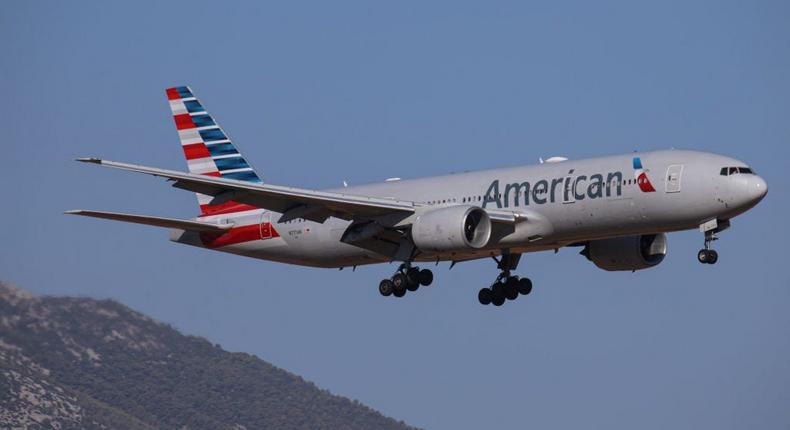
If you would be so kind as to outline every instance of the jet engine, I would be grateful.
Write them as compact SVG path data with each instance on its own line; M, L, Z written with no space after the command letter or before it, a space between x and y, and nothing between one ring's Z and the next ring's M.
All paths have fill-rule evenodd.
M452 206L428 211L418 216L412 224L411 234L415 245L421 250L441 252L450 251L459 251L482 248L488 243L492 228L490 219L485 210L474 206Z
M652 267L658 265L664 258L667 252L667 239L665 233L624 237L591 241L586 246L582 253L599 268L609 271L623 271L627 270L634 271Z

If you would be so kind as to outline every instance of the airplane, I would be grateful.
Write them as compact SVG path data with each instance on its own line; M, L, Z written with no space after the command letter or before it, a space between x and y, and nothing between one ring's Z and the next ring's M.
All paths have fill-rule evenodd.
M412 179L392 178L380 183L325 190L314 190L269 184L254 170L188 86L179 86L165 90L188 167L188 173L94 158L82 158L78 161L165 178L176 188L196 192L201 214L189 220L88 210L72 210L65 213L170 228L170 241L212 250L283 263L324 268L344 268L377 263L401 263L394 274L378 283L380 295L399 297L433 283L433 271L419 268L415 263L461 262L492 257L500 272L493 283L477 292L480 304L498 306L532 292L532 280L514 275L523 253L582 247L580 253L602 270L633 271L654 267L663 261L668 249L666 233L699 228L703 236L703 247L696 256L701 264L716 264L719 255L710 245L735 217L757 205L768 193L767 183L744 162L714 153L675 149L574 160L552 156L539 164Z

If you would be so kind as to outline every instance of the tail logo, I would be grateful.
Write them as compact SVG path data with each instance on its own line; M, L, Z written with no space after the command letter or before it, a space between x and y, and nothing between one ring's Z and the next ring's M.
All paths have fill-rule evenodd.
M633 166L635 178L637 183L639 187L642 192L656 192L647 175L650 169L644 169L640 157L633 157Z

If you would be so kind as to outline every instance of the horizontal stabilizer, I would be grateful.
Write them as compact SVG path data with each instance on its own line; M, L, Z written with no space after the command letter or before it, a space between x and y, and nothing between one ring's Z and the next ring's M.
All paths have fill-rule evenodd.
M172 228L201 232L210 232L221 233L231 228L233 224L220 225L211 223L169 218L128 214L120 213L85 210L71 210L64 213L67 214L79 215L135 223L161 227Z

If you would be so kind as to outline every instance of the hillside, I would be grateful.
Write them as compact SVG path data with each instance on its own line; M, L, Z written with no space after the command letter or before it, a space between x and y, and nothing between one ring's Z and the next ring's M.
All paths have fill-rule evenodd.
M168 325L159 323L112 300L58 297L37 297L11 286L0 283L0 427L142 429L169 428L192 429L407 429L411 427L387 417L357 402L335 395L249 354L228 352L202 338L183 335Z

